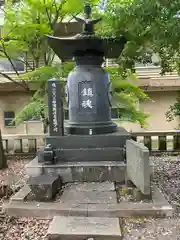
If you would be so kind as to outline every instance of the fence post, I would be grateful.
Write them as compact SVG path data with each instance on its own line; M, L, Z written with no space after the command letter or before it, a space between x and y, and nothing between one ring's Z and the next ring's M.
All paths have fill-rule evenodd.
M178 134L176 135L174 135L173 138L173 150L180 150L180 135Z
M31 153L35 153L37 150L37 144L36 139L28 139L28 152Z
M14 139L14 153L22 153L23 152L22 139Z
M2 140L3 142L3 147L6 153L8 153L8 139L4 139Z
M166 151L167 149L166 135L162 136L158 136L158 150L162 151Z
M149 150L151 151L152 149L152 145L151 136L144 136L144 144L148 149Z

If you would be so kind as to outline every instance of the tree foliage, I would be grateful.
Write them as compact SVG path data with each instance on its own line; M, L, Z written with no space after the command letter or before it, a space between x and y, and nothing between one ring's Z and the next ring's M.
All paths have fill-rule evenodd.
M155 52L159 57L159 61L154 63L156 65L160 65L161 69L161 74L163 75L168 72L176 72L180 75L180 45L179 41L180 37L180 2L177 0L170 1L164 0L110 0L107 5L104 17L105 20L102 24L100 34L107 36L113 36L117 37L123 35L129 40L118 60L120 73L126 78L129 72L135 72L135 63L143 63L145 64L152 63L152 56ZM167 120L172 121L175 117L180 116L180 100L178 99L173 105L172 104L166 114Z
M155 0L150 1L148 0L112 0L108 2L106 9L102 30L100 34L111 36L117 36L124 35L128 39L128 43L125 48L119 59L119 62L123 70L133 69L134 71L135 62L140 62L147 63L152 61L151 57L153 53L157 53L159 55L162 74L175 70L179 70L179 47L180 31L179 33L180 25L180 20L177 16L177 14L180 9L180 5L179 1Z
M173 121L175 117L180 116L180 98L177 98L175 103L172 105L170 105L169 109L166 113L166 117L168 122Z
M126 78L124 78L120 69L115 67L110 67L112 68L106 68L105 70L109 73L112 84L113 95L112 102L113 107L120 109L120 120L127 117L130 121L134 122L138 122L141 126L141 127L145 127L147 126L147 122L146 121L149 116L150 115L144 112L139 109L139 103L142 101L146 100L150 100L150 99L146 93L140 89L137 85L137 80L136 75L133 75L130 71L128 76L126 72Z

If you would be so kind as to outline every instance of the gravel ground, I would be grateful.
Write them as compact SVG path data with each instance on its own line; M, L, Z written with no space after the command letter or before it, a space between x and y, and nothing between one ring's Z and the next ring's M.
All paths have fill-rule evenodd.
M180 240L180 219L157 219L150 218L146 219L131 219L129 220L127 219L123 221L123 232L124 236L123 240L135 240L144 239L149 240L153 239L160 240Z
M180 240L180 181L180 156L175 157L165 156L160 157L152 157L153 162L155 171L153 180L162 191L171 204L176 208L173 218L159 219L147 218L149 219L124 219L123 222L122 227L125 240L129 240L144 239L149 240L153 239L160 240Z
M49 226L50 220L41 220L33 218L12 218L5 216L7 217L3 220L5 221L0 228L0 240L46 240L46 236L47 230Z
M0 180L2 176L7 176L11 175L12 177L12 175L16 176L24 182L26 181L27 177L27 176L24 170L25 165L31 160L25 159L21 159L17 158L13 160L9 160L8 163L8 168L6 169L0 170Z
M154 179L153 179L156 184L162 191L168 200L176 209L175 216L179 216L180 214L180 156L176 156L178 157L162 157L164 158L158 157L154 158L155 170Z
M124 238L122 239L129 240L144 239L149 240L153 239L160 240L180 240L180 176L180 161L178 162L176 161L180 159L180 156L176 157L169 157L165 156L161 157L153 157L152 159L155 165L155 172L154 181L167 197L170 203L177 208L173 218L161 219L155 219L151 218L145 219L141 218L137 219L122 219L122 227ZM6 216L0 212L0 240L31 240L29 239L38 240L45 240L47 231L49 224L50 220L41 220L33 218L14 218ZM22 182L26 181L27 177L24 170L24 167L28 160L11 160L9 163L9 168L5 170L0 170L0 176L11 175L16 175L20 178Z
M3 201L3 199L0 199L0 240L45 240L46 238L47 228L48 230L50 220L43 220L32 218L16 218L10 217L4 214L1 210L1 204ZM8 168L4 170L0 170L0 180L5 178L3 177L8 176L12 176L17 178L15 179L20 179L22 185L26 181L27 177L27 176L24 169L25 165L30 161L27 159L23 160L15 159L16 160L12 160L8 161Z

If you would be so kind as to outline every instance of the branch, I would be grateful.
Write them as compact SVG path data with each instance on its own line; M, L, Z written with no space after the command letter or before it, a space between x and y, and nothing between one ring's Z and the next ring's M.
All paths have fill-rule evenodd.
M82 12L80 10L79 12L72 16L72 18L67 22L69 23Z
M27 57L25 61L24 56L22 56L21 59L16 59L26 65L26 70L27 68L27 67L31 70L33 71L34 70L32 66L31 66L27 60Z
M48 65L47 62L46 52L43 53L44 61L45 65Z
M54 30L54 27L57 22L57 19L58 21L60 11L65 3L68 1L66 0L62 0L61 4L60 4L58 8L57 5L57 4L55 0L53 0L51 9L50 12L48 8L46 8L46 12L50 28L53 30ZM53 21L52 19L52 10L53 6L55 7L56 11L55 16ZM47 0L44 0L44 5L45 3L45 1Z
M48 51L46 53L46 59L48 64L47 65L51 64L49 65L51 65L55 56L55 53L53 52L52 51L48 46Z
M58 11L57 4L56 5L56 0L53 0L52 6L55 6L56 10L56 13Z
M46 12L49 24L52 29L51 21L52 13L52 12L51 10L49 15L49 11L47 7L46 8ZM44 4L45 6L45 1L47 0L44 0ZM52 11L52 8L51 9Z
M67 0L62 0L60 5L59 8L57 8L57 12L59 13L59 12L62 9L63 5L67 2ZM56 4L56 3L55 3ZM57 5L56 6L57 6Z
M52 53L51 52L51 51L47 45L47 49L46 47L47 50L42 52L45 52L43 53L44 61L45 66L49 66L47 65L51 64L51 61L50 61Z
M51 60L48 61L52 64L54 60L55 56L55 53L51 53L53 54L49 55L49 59L51 56Z
M9 38L9 36L17 27L17 25L11 27L13 28L6 34L6 38L3 40L7 40L6 39L8 40L11 39L12 41L12 38ZM1 39L2 39L2 38L1 37Z
M29 92L29 86L28 88L25 86L23 86L25 85L20 83L22 82L18 82L13 79L8 75L6 73L0 72L0 76L1 75L10 81L20 86L26 90L27 91L28 90Z
M40 53L38 57L33 50L34 48L32 43L28 43L28 47L32 56L33 60L33 61L35 64L35 68L37 68L37 66L39 63ZM36 45L36 50L37 48L37 43ZM34 70L34 67L31 69Z
M0 40L3 48L3 52L6 57L10 63L12 67L16 74L20 79L25 86L26 89L30 89L29 88L26 82L22 79L21 78L19 73L15 67L11 59L7 53L5 48L4 43L2 40L3 39Z
M54 19L51 24L52 26L52 30L54 30L54 27L58 20L59 16L59 14L63 6L67 1L68 0L62 0L62 1L59 7L57 9L57 4L55 2L56 6L57 11L56 9L56 14ZM63 20L64 15L62 18Z
M13 69L18 76L20 75L14 65L11 59L7 53L5 49L4 43L1 39L1 43L3 48L3 53L4 53L6 57L9 61L12 66Z

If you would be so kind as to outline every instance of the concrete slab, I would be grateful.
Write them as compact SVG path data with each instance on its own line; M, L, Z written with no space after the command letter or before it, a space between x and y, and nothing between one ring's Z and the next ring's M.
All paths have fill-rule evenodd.
M122 239L122 236L119 223L119 219L117 218L108 218L80 217L73 217L55 216L52 221L48 230L48 239L51 240L72 240L82 240L90 238L92 239L101 240L118 240Z
M97 191L76 191L65 189L60 199L60 203L77 203L81 204L94 203L107 203L105 204L112 203L117 203L117 200L116 193L112 191L101 192Z
M115 191L115 188L114 183L110 182L86 182L84 183L76 183L68 184L64 187L67 189L75 191L102 191L100 192L109 191Z

